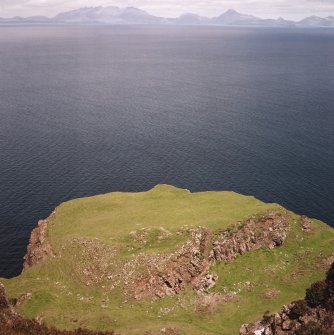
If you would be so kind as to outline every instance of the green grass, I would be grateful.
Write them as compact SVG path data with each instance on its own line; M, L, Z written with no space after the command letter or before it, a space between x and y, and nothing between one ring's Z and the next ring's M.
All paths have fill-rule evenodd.
M100 263L93 268L96 273L100 271L116 274L125 263L141 254L165 254L173 251L189 238L189 233L176 234L183 227L205 226L217 232L255 215L273 210L286 211L278 205L264 203L252 197L244 196L231 192L211 192L195 193L165 185L160 185L149 191L141 193L114 193L69 201L59 206L49 224L48 237L57 256L40 265L33 267L17 278L3 281L11 298L17 298L28 292L33 292L33 298L18 309L26 317L42 316L47 323L62 328L88 327L94 329L115 329L119 334L142 335L149 330L159 330L165 327L176 327L184 334L211 334L230 335L237 334L241 324L259 319L265 311L277 311L284 304L303 297L305 290L311 283L324 277L325 269L321 261L334 253L334 230L322 223L313 219L315 230L311 233L305 233L300 229L297 215L287 212L292 227L288 238L282 247L271 250L257 250L239 257L233 261L216 264L211 270L219 275L218 284L210 291L220 293L237 292L237 300L222 303L211 313L199 313L196 308L197 294L189 289L176 296L162 299L137 301L126 298L120 286L112 289L113 280L102 280L97 284L89 286L85 285L82 272L92 261L92 255L83 246L72 242L77 238L84 238L98 247L97 253ZM131 238L130 233L145 228L147 232L144 244ZM278 296L269 300L264 294L267 289L277 289ZM159 241L160 226L173 234Z

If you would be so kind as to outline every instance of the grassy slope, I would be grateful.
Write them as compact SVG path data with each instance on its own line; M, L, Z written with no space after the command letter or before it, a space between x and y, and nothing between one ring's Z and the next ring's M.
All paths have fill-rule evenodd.
M219 274L219 280L212 292L237 292L237 300L221 304L213 313L201 314L195 308L196 294L189 289L178 296L165 298L160 300L126 301L120 289L111 290L109 281L86 287L80 277L81 266L84 261L81 248L72 246L74 237L98 238L99 244L114 254L117 258L110 258L110 270L115 274L122 264L142 252L169 252L175 250L176 246L186 240L187 236L174 234L183 226L205 226L215 230L226 228L230 225L258 213L264 213L273 209L283 210L280 206L273 204L266 204L252 197L248 197L230 192L215 192L193 193L162 184L150 191L142 193L114 193L70 201L58 207L49 227L49 238L58 256L44 264L32 268L19 277L9 280L2 280L6 286L9 296L13 298L28 292L33 292L33 298L20 307L20 312L27 317L42 316L47 323L63 328L89 327L97 329L112 329L127 335L144 334L147 329L157 330L168 326L180 328L184 334L213 334L230 335L237 334L241 323L258 320L266 310L276 311L284 304L304 296L305 289L313 282L322 278L325 270L320 261L334 253L334 231L323 223L313 220L316 228L313 233L304 233L299 227L297 214L288 213L292 226L289 236L283 247L272 250L259 250L239 257L234 261L215 265L213 271ZM130 231L146 228L164 227L175 235L160 242L154 238L154 231L151 239L147 245L138 245L129 236ZM265 298L264 291L274 288L280 292L275 299ZM250 282L251 290L246 288L246 282Z

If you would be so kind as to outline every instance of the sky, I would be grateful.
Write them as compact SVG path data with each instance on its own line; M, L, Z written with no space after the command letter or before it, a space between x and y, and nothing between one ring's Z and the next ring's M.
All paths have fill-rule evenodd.
M334 15L334 0L0 0L0 17L44 15L50 17L55 15L60 12L84 7L101 6L136 7L145 10L154 15L166 17L175 17L190 12L211 17L216 16L229 9L234 9L242 13L255 15L264 18L273 18L282 17L286 19L298 20L311 15L325 16Z

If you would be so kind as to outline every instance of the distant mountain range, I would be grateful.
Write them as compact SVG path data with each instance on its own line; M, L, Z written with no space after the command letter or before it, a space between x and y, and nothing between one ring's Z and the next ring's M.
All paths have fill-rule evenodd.
M277 27L334 27L334 16L329 16L325 18L314 16L308 17L298 22L286 20L282 18L276 19L263 19L250 15L242 14L232 9L229 10L219 16L211 18L205 17L190 13L184 14L177 18L164 18L151 15L145 11L134 7L121 8L112 6L107 7L88 7L61 13L52 18L49 18L41 16L5 18L0 18L0 24L87 24L114 25L129 24L184 25L206 25L229 26Z

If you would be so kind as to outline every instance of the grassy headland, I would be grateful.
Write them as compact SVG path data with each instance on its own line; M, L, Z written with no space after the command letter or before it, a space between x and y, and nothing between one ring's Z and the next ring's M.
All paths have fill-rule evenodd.
M47 239L54 253L47 260L28 269L19 277L8 280L2 280L11 299L19 299L18 310L24 317L33 318L38 317L50 325L68 329L82 327L101 330L112 329L122 335L142 335L147 332L158 333L164 328L172 328L181 334L203 335L208 334L233 335L238 333L241 324L257 320L267 311L274 312L287 303L304 297L305 290L313 282L323 279L330 258L334 253L334 230L318 220L312 220L309 231L302 229L300 216L287 211L277 204L266 204L254 198L230 192L212 192L194 193L166 185L160 185L147 192L137 193L114 193L74 200L61 204L48 220ZM213 262L209 271L218 275L215 286L200 294L188 286L178 294L159 298L150 296L137 300L130 294L137 279L145 276L148 266L159 268L170 255L191 239L193 230L200 226L209 230L215 235L237 229L249 218L274 212L286 216L290 226L288 235L283 245L272 249L262 248L244 253L229 261ZM29 292L28 299L21 298Z

